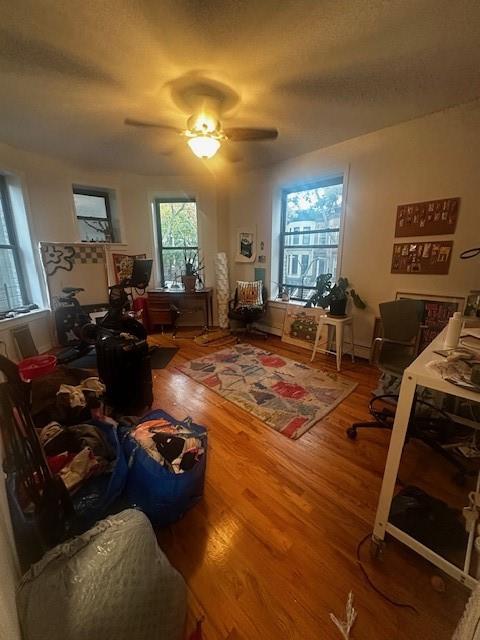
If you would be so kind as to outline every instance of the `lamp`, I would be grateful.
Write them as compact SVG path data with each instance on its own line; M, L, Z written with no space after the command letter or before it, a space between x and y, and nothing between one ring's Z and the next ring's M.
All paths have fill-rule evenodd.
M209 158L213 157L220 147L220 140L209 135L198 135L189 138L187 142L194 154L199 158Z

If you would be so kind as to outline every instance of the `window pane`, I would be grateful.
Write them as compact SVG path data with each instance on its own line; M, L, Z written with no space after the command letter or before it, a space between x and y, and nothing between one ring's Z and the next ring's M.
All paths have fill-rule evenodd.
M15 263L13 252L11 249L0 249L0 311L5 311L15 307L23 305L24 302Z
M341 215L343 184L339 184L325 187L321 187L289 193L286 200L286 223L285 231L295 231L300 229L299 224L311 222L311 229L339 228Z
M81 240L84 242L112 242L110 227L109 221L100 219L96 220L90 220L78 219Z
M196 202L159 202L161 223L162 243L163 246L178 247L196 247L198 244Z
M316 278L323 273L332 273L332 280L336 279L336 271L338 248L325 248L313 249L306 251L286 247L284 253L283 278L283 284L293 286L289 288L291 297L307 300L311 294L311 291L307 290L302 291L302 287L314 287L316 283Z
M182 284L181 277L185 271L185 266L184 251L179 249L164 249L162 252L163 259L164 275L165 285L170 286L175 282L180 285ZM193 258L195 251L187 252L187 258L191 257Z
M0 198L0 244L10 244L10 243L6 221L3 205L2 198Z
M92 217L102 219L107 219L107 212L105 198L101 196L85 194L80 194L74 193L74 199L76 214L77 216L86 217Z
M281 235L284 249L281 279L283 284L287 285L292 298L307 300L312 293L307 287L314 287L318 276L325 273L331 273L334 281L337 276L337 260L341 221L343 183L326 186L314 187L287 193L285 200L284 225L283 232L292 235Z
M303 245L338 245L339 241L339 231L326 231L328 232L316 233L307 235L302 233L295 235L291 235L285 236L285 247Z

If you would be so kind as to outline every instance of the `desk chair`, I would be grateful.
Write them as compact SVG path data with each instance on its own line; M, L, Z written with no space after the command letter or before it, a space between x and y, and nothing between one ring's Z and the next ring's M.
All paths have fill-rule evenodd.
M373 359L383 373L402 378L404 370L417 358L422 318L424 309L421 301L411 299L410 298L379 304L384 336L375 340ZM463 484L468 473L467 469L455 455L442 447L456 432L455 424L446 413L433 405L415 397L407 431L406 443L411 438L419 439L439 454L457 469L455 480L458 484ZM399 396L395 394L376 395L369 403L369 410L374 419L373 421L353 423L346 431L348 437L353 440L357 438L357 429L372 428L392 429L396 412L391 407L396 405ZM378 358L374 357L379 350Z
M267 339L268 335L267 333L253 327L254 323L259 321L265 316L268 296L266 287L262 285L261 292L261 302L256 304L245 304L239 297L238 285L235 290L234 299L229 301L229 310L228 315L229 319L233 319L239 322L243 325L239 331L245 334L255 334ZM253 285L255 283L248 283Z

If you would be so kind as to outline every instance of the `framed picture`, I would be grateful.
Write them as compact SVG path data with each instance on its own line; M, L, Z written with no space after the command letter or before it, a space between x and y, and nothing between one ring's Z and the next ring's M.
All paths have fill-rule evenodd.
M463 311L465 303L465 297L455 297L406 292L397 292L396 299L404 299L406 298L420 300L424 303L424 312L422 320L423 327L421 330L419 349L421 351L439 334L448 323L449 318L457 311Z
M122 280L126 278L130 278L132 274L133 264L135 259L146 259L146 254L129 255L113 253L112 256L116 283L119 284Z
M236 239L236 254L235 261L238 262L251 263L255 261L256 257L256 236L255 229L249 228L251 229L238 229Z
M313 307L308 308L294 304L290 304L286 307L282 335L282 341L307 349L312 350L314 344L318 326L321 324L321 318L327 315L325 309Z

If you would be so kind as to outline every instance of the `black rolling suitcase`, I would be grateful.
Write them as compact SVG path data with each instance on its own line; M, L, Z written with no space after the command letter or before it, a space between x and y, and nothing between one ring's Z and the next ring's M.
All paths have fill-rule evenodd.
M152 405L153 399L151 365L147 341L121 334L103 337L97 341L96 347L98 372L100 378L106 386L106 397L109 404L116 410L123 413L139 414Z

